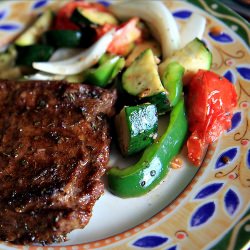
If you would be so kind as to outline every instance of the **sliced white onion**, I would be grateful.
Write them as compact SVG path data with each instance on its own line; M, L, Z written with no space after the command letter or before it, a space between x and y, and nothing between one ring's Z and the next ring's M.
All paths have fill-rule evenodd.
M182 27L181 32L181 48L182 48L187 44L197 37L197 38L202 39L205 30L206 22L206 18L196 13L193 13L190 18L184 26Z
M133 2L132 1L128 2L114 3L109 7L110 11L120 19L124 20L132 17L137 16L144 20L146 22L155 38L161 43L163 54L164 59L167 57L171 56L174 52L180 48L180 36L177 25L171 13L164 4L160 1L138 1Z
M62 75L60 75L48 74L43 72L39 72L32 75L30 75L23 77L27 80L45 80L43 81L48 80L62 80L66 77Z
M71 57L75 56L83 51L81 50L83 49L67 48L60 48L56 50L53 54L49 60L50 62L54 62L56 61L69 59Z
M45 72L54 74L67 75L71 75L79 73L92 66L98 62L98 61L101 57L106 51L108 47L114 36L115 30L113 29L100 38L98 41L89 48L81 53L75 56L68 59L54 62L35 62L31 65L36 69Z

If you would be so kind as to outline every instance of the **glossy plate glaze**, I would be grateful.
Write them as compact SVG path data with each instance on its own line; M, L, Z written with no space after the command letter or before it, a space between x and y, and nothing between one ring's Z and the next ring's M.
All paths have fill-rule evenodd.
M165 1L164 2L172 12L180 27L187 21L193 12L197 12L206 17L207 23L204 41L213 53L213 61L212 70L226 77L236 86L238 97L238 104L232 120L232 128L210 147L203 164L199 169L192 167L186 160L183 168L172 170L161 185L146 196L134 199L121 199L114 196L106 190L104 196L96 203L90 223L82 230L76 230L68 235L68 241L60 245L43 246L19 246L1 242L0 249L31 249L38 250L45 249L49 250L58 249L62 250L95 249L163 249L167 250L188 249L248 249L250 245L250 201L250 114L249 110L250 102L250 85L249 24L232 12L213 0ZM44 0L30 1L10 1L0 1L0 48L10 41L45 8L57 8L65 2ZM128 165L135 159L124 160L113 149L110 165ZM223 32L215 35L211 32L215 27ZM222 159L225 155L231 160L226 164Z

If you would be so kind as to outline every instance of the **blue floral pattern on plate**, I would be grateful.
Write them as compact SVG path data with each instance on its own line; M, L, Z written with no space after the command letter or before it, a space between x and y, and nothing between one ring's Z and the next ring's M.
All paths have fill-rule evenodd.
M0 20L5 18L7 15L7 9L2 9L4 10L0 10Z
M134 246L144 248L151 248L158 247L167 242L168 240L168 238L163 236L155 235L149 235L138 239L133 243Z
M208 197L214 194L220 190L222 188L223 184L224 183L213 183L211 184L210 184L206 186L199 191L195 197L195 199L203 199Z
M39 1L34 1L36 2L32 5L32 9L37 9L45 6L46 4L47 6L48 0L37 0Z
M191 227L195 227L200 226L204 224L209 220L211 219L215 212L216 207L214 202L209 202L200 206L194 213L191 218L190 225Z
M240 75L246 80L250 80L250 67L242 66L238 67L236 67L237 70Z
M215 169L218 169L224 167L228 164L233 161L233 160L236 156L238 152L238 148L236 147L232 148L231 148L223 152L218 158L215 165Z
M224 77L230 81L231 83L235 84L235 76L232 70L229 70L224 73Z
M192 12L188 10L181 10L173 12L173 16L176 18L185 19L189 18L192 14Z
M231 124L231 128L227 131L229 132L233 130L238 127L242 119L242 114L239 110L239 112L234 113L231 121L232 122Z
M172 246L166 249L167 250L177 250L177 246L175 245L173 246Z
M19 29L20 29L20 25L16 24L10 24L6 23L4 24L0 24L0 30L6 31L10 32L15 31Z
M234 41L232 37L229 34L225 33L216 34L212 32L207 33L209 34L209 35L214 41L222 43L232 43Z
M239 208L240 200L236 192L231 189L229 189L226 193L224 198L224 202L225 208L228 214L228 215L233 216L237 210L238 206Z
M250 168L250 148L247 153L247 164L249 170Z

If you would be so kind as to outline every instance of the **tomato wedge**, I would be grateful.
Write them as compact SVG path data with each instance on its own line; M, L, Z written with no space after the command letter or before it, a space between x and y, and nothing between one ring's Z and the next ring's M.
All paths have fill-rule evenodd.
M202 161L208 145L218 139L220 135L231 127L231 120L233 113L233 109L237 104L237 96L234 85L225 78L220 76L213 72L204 70L199 70L193 78L188 87L188 113L189 129L192 135L187 139L188 157L195 166L199 166Z
M79 7L82 8L90 8L95 9L99 11L107 11L105 7L102 5L97 3L93 3L82 1L78 1L80 2L70 2L64 5L64 6L60 8L55 19L55 21L53 27L54 29L65 30L63 29L75 30L79 30L79 27L73 23L70 19L71 16L74 10Z
M96 34L96 38L97 40L109 31L114 28L117 28L117 26L113 24L111 24L105 23L105 24L101 26L95 27Z
M141 29L137 27L139 20L139 18L135 17L122 24L118 27L116 27L116 25L109 24L105 24L101 26L97 27L95 27L96 33L96 38L97 40L106 33L111 30L111 29L116 28L116 32L114 37L110 45L109 46L107 51L113 54L124 56L125 56L130 52L133 47L135 41L139 41L142 37L142 33Z
M114 37L112 41L109 46L107 51L114 54L125 56L132 48L134 44L134 42L140 38L142 34L141 30L137 27L138 21L139 23L139 18L135 17L124 23L117 29Z

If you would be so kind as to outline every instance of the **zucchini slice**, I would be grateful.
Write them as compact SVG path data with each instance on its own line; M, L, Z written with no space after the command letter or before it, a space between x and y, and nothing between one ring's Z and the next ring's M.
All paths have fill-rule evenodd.
M78 25L83 27L87 25L92 25L90 24L99 25L110 24L117 25L118 23L117 19L110 13L109 12L99 11L95 9L87 8L76 8L73 12L73 13L71 17L71 21L72 21Z
M157 109L158 115L163 115L167 112L171 110L171 107L170 102L168 96L168 92L167 94L166 90L155 95L145 98L142 99L143 101L148 102L152 104L156 105Z
M170 62L171 62L175 61L181 64L185 69L184 75L183 78L183 82L184 84L189 82L195 73L200 69L209 70L211 66L212 60L212 54L205 45L202 41L197 38L194 39L194 40L189 43L183 48L177 51L173 56L168 58L163 62L159 65L159 69L160 75L162 78L167 66Z
M48 10L47 10L36 20L34 24L23 33L19 36L15 42L16 45L21 46L25 46L32 45L38 42L39 39L43 33L49 29L52 23L53 19L54 16L52 11Z
M43 34L43 41L47 44L51 45L58 48L65 47L80 47L81 45L82 38L82 34L80 31L70 30L49 30Z
M145 41L136 45L132 51L129 55L126 60L126 66L132 65L131 64L141 53L147 49L152 49L153 55L159 58L161 55L161 51L159 43L153 40L148 40L150 41Z
M123 155L131 155L140 151L149 145L153 142L157 135L158 125L158 119L156 106L148 103L135 106L125 106L121 111L115 118L115 125L118 137L119 146Z
M32 66L32 63L38 61L48 61L49 59L52 55L54 51L54 49L52 46L40 44L35 44L33 45L27 46L23 46L17 47L18 54L16 63L19 65Z
M163 85L166 90L165 92L162 92L153 96L144 99L149 102L156 105L158 112L159 115L162 115L171 110L178 102L181 97L183 88L182 79L184 71L184 68L179 63L175 62L170 62L167 66L163 76L161 79Z
M122 77L122 84L124 89L130 94L136 96L140 98L152 96L164 91L165 91L160 79L156 62L155 61L154 55L151 49L147 49L141 53L139 57L127 68Z

